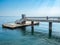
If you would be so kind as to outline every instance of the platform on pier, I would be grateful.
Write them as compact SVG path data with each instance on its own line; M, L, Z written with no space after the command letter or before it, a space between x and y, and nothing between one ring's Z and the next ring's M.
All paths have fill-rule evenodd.
M30 26L31 25L31 21L26 21L26 23L24 24L20 24L12 23L8 23L1 25L5 28L11 28L12 29L25 26ZM40 23L38 22L34 22L34 25L38 25Z

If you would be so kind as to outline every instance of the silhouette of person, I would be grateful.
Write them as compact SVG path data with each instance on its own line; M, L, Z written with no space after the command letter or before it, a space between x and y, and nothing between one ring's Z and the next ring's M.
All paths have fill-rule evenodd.
M48 17L47 15L47 19L48 21Z

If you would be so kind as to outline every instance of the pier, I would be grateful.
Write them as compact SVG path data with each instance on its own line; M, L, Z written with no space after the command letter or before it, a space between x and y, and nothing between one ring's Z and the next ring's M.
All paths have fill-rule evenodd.
M25 17L26 19L26 21L31 21L32 23L33 28L32 26L33 29L35 27L33 25L34 21L44 22L48 22L49 24L49 30L48 28L49 32L49 39L52 35L52 23L60 23L60 17Z
M13 29L18 27L31 26L32 27L32 35L34 31L33 29L34 29L34 25L36 25L39 24L39 22L48 22L49 23L49 29L48 30L49 30L49 37L51 37L52 36L52 23L56 22L55 23L60 23L60 17L49 17L47 16L47 17L26 17L26 15L22 14L22 18L20 20L15 21L15 23L7 23L2 25L3 27L7 27L7 28L13 28ZM30 22L27 22L27 21L30 21ZM27 22L27 23L26 22Z

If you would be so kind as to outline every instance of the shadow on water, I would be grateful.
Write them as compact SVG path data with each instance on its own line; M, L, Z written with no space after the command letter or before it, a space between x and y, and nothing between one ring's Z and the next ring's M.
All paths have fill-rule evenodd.
M26 27L22 27L20 28L23 35L26 35Z
M26 35L27 30L26 32L26 26L22 26L24 27L16 28L17 29L6 28L2 27L3 30L20 30L24 36L25 35ZM30 31L31 35L34 35L34 28L35 27L31 26L31 33Z
M17 29L21 31L23 35L29 35L27 34L34 35L34 28L35 27L31 26L31 32L26 31L26 27L25 26Z

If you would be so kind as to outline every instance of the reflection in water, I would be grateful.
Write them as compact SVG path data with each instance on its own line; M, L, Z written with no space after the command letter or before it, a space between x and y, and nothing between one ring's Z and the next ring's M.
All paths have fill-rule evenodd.
M23 35L26 35L26 27L22 27L20 28Z
M34 26L31 26L31 33L33 36L34 32Z

